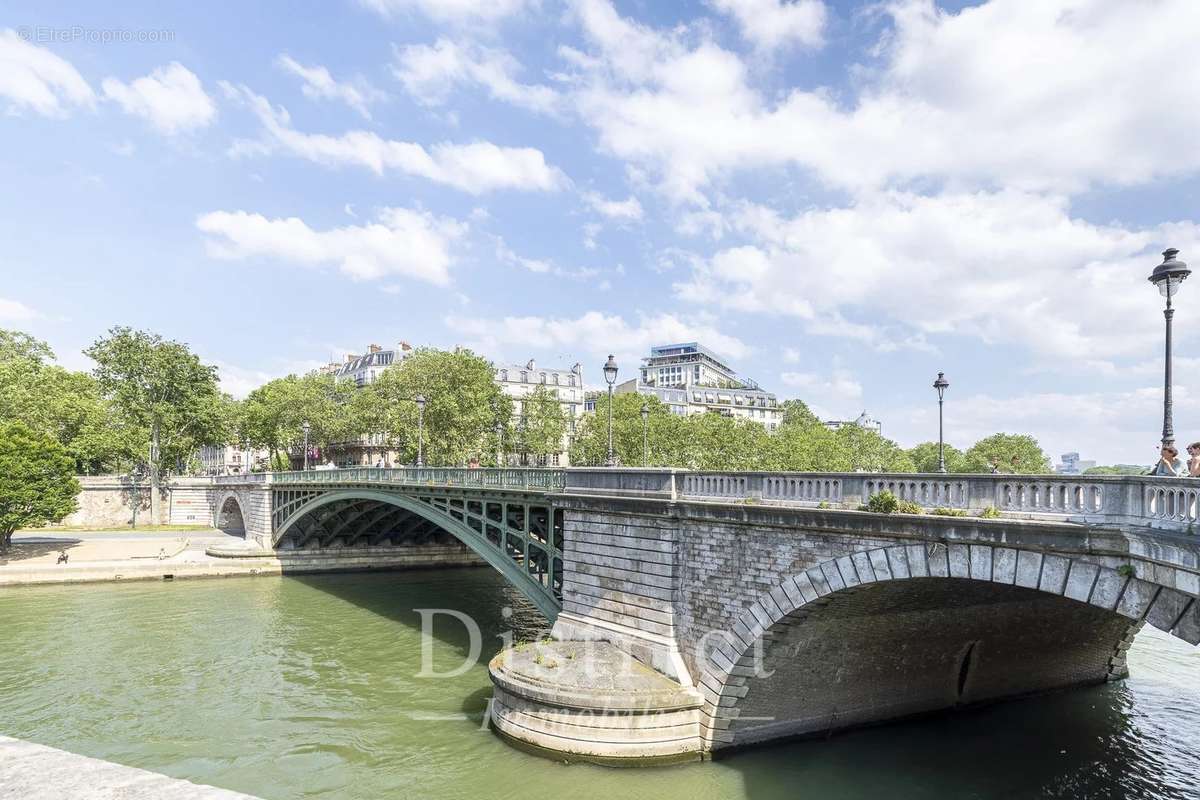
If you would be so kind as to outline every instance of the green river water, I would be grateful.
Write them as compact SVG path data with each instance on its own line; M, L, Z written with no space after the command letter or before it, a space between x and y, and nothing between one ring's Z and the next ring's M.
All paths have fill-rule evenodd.
M273 800L371 798L667 798L679 800L714 798L1200 798L1200 651L1152 630L1143 631L1129 658L1132 676L1128 681L837 735L827 740L791 742L739 753L712 762L648 769L619 769L548 761L513 749L479 724L490 690L485 661L501 647L500 633L514 627L529 637L542 625L541 618L491 571L479 569L6 589L0 595L0 733ZM479 620L484 638L480 658L459 678L416 678L421 666L420 608L454 608ZM469 648L465 628L449 617L437 617L432 640L435 668L446 671L463 662Z

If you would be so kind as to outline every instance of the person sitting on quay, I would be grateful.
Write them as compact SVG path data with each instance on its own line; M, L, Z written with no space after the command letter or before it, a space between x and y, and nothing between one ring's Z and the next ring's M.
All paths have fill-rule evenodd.
M1161 457L1151 474L1157 476L1168 476L1175 477L1184 476L1189 474L1188 468L1178 454L1178 449L1171 444L1164 444L1161 449Z

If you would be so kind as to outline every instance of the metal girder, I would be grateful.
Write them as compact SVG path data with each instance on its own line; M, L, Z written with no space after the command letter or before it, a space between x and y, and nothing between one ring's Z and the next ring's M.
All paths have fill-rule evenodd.
M410 514L418 520L403 532L406 540L421 541L440 530L455 537L503 574L553 621L561 605L561 576L556 574L562 563L561 543L555 535L555 510L549 501L506 494L430 492L426 487L362 486L326 491L310 498L297 498L293 493L275 507L277 512L290 510L285 519L276 519L276 543L291 535L302 546L315 536L327 541L346 535L348 546L364 539L372 546L394 533L392 526ZM499 543L487 538L488 526L500 529ZM500 504L500 520L488 517L488 509ZM376 510L376 503L392 507L393 511ZM299 538L291 532L300 529Z

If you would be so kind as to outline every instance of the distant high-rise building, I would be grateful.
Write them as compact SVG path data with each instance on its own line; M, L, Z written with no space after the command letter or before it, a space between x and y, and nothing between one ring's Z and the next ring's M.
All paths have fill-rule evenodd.
M752 419L773 431L782 420L782 412L775 395L762 389L751 379L739 376L724 358L696 341L652 347L649 356L644 359L637 378L625 382L616 387L616 393L635 393L656 397L675 414L717 413L728 416Z
M1097 462L1093 460L1082 460L1078 452L1068 452L1061 455L1061 463L1055 466L1055 472L1059 474L1082 474L1085 470L1096 466Z

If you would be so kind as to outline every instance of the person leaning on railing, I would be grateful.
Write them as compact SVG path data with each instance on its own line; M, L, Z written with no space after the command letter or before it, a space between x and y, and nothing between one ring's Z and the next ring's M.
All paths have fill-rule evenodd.
M1156 476L1163 476L1176 477L1189 475L1189 470L1178 454L1178 450L1172 445L1164 444L1160 452L1160 459L1150 474Z

